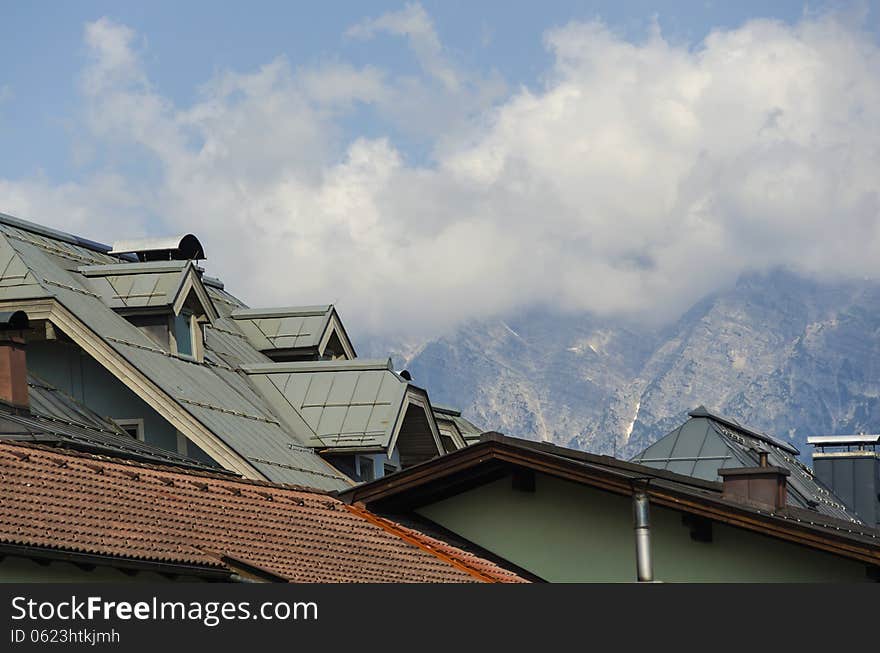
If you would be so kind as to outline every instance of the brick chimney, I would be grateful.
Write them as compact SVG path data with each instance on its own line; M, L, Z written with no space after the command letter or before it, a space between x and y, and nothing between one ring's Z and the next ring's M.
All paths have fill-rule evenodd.
M27 314L22 311L0 312L0 402L7 404L20 411L29 411L29 403L26 356L25 349L25 331L30 328Z
M787 478L790 474L788 469L768 465L767 451L758 451L760 462L759 467L729 468L718 469L718 474L723 478L723 487L722 494L723 498L738 501L759 504L771 509L785 508L787 501Z

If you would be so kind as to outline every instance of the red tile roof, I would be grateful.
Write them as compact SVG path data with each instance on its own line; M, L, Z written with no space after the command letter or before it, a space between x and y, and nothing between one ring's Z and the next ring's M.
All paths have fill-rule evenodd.
M303 488L237 479L217 474L190 472L92 455L63 452L32 444L0 443L0 543L69 551L134 560L222 568L231 559L295 582L525 582L518 576L486 560L357 507L347 505L332 496Z

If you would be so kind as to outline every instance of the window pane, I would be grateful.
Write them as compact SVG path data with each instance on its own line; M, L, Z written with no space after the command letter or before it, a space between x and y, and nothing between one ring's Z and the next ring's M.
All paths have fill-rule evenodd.
M360 479L365 482L374 480L374 464L372 459L367 457L360 457L359 466L360 464Z
M177 353L183 355L192 356L192 336L190 322L190 316L182 312L180 315L175 316L174 321L175 337L177 344Z

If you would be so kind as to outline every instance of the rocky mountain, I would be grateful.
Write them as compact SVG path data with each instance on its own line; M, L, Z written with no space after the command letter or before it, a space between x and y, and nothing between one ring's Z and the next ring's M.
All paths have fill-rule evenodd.
M428 388L433 401L460 407L469 418L487 429L628 458L685 420L687 411L701 404L794 443L809 456L805 443L807 435L878 431L880 427L880 285L875 282L819 283L779 271L744 276L732 287L700 301L674 323L658 328L583 314L558 314L535 310L503 319L467 324L454 333L426 342L407 342L391 339L367 341L363 355L394 351L397 364L410 370L418 384Z

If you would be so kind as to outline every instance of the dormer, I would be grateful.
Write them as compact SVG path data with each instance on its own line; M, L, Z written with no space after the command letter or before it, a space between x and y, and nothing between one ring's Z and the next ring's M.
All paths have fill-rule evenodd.
M356 360L245 364L240 367L286 426L304 442L351 476L364 481L427 461L445 452L427 392L411 383L408 376L394 371L391 360Z
M356 358L356 353L333 305L258 309L239 309L232 312L231 317L244 335L253 346L275 362L287 362L329 360L350 360Z
M201 362L204 355L204 325L213 323L219 316L201 280L202 270L190 261L151 261L140 263L122 263L106 265L83 266L78 269L94 292L99 295L107 306L136 326L160 348L172 354Z

